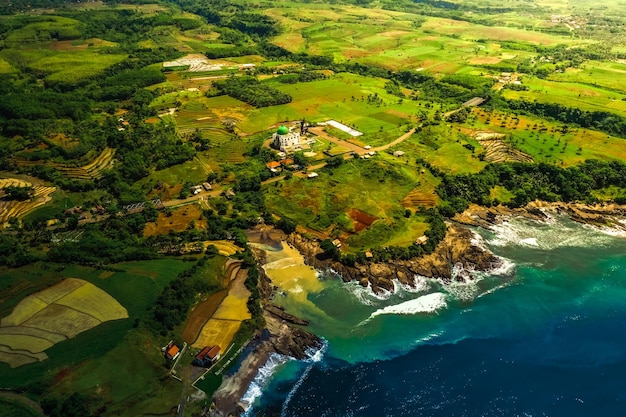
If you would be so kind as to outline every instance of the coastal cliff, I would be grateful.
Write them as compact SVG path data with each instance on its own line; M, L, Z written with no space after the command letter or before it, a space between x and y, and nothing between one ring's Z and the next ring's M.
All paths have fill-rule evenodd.
M466 227L450 223L445 238L441 241L433 253L406 261L394 260L382 263L355 264L355 266L349 266L337 261L325 258L318 242L297 234L290 235L287 242L299 250L305 257L308 264L313 266L317 269L331 269L337 272L345 282L355 280L364 286L369 286L376 294L385 291L393 291L395 285L393 281L397 279L401 284L414 286L414 277L418 275L430 278L440 278L445 281L472 279L472 274L454 275L455 268L466 270L486 271L498 267L502 261L478 243L472 231Z

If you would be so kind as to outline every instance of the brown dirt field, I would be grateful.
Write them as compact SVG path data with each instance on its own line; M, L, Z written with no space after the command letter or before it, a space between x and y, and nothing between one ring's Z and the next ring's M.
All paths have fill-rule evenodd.
M227 270L231 269L231 276L235 273L235 277L231 282L227 295L221 302L212 316L204 325L192 346L198 348L211 345L218 344L224 349L230 344L234 335L239 328L242 321L251 317L247 307L247 301L250 293L245 286L245 280L247 276L247 270L241 270L238 263L232 263L227 266Z
M173 230L179 232L187 230L193 220L195 223L195 228L201 230L206 230L206 221L202 215L202 211L198 205L194 204L190 204L172 211L171 216L168 217L166 213L160 212L156 222L147 223L144 232L144 237L155 236L163 234L168 234L170 230Z
M362 211L354 208L349 211L348 215L354 222L354 226L355 232L359 232L365 229L375 222L377 218Z
M192 311L187 322L182 334L184 341L191 345L195 342L203 327L212 316L227 295L228 291L224 290L210 296L205 300L199 303Z

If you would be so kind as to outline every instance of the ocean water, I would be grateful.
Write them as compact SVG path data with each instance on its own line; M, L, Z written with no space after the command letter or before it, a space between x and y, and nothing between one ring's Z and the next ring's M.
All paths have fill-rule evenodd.
M394 293L377 296L353 283L343 284L332 272L320 274L321 290L307 294L307 304L288 294L280 301L288 310L311 320L310 330L325 338L327 346L307 361L276 360L251 387L249 416L321 417L328 416L619 416L626 414L626 238L616 231L598 229L577 224L565 218L557 217L544 224L515 218L492 231L477 230L477 240L506 260L504 267L478 277L472 283L447 286L436 280L417 277L416 288L400 288Z

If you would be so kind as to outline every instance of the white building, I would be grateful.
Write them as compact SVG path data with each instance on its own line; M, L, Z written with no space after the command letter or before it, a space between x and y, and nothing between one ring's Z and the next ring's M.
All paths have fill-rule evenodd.
M285 125L281 125L278 129L273 135L273 146L278 149L282 152L289 152L290 148L300 145L300 133L290 131Z

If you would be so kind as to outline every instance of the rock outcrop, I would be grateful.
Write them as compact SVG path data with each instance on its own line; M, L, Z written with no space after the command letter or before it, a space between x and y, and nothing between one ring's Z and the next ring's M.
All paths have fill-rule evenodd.
M471 279L471 274L453 276L454 266L468 270L485 271L498 266L501 261L485 248L476 243L474 234L468 228L455 224L449 224L446 236L432 254L427 255L406 261L394 260L382 263L357 264L352 267L322 256L323 252L317 241L308 239L298 234L292 234L288 239L289 244L295 246L305 257L307 263L318 269L336 271L346 282L355 280L364 286L370 286L374 292L393 291L395 285L393 281L397 280L402 284L412 286L416 275L428 277L440 278L445 281Z
M626 205L610 204L598 204L592 205L577 203L551 202L535 201L522 208L509 208L504 206L486 207L473 205L464 212L456 215L453 220L462 224L481 227L489 229L494 225L500 223L508 217L522 217L540 221L544 221L549 219L550 214L566 215L576 222L602 227L608 227L622 229L626 228L621 221L626 217Z

